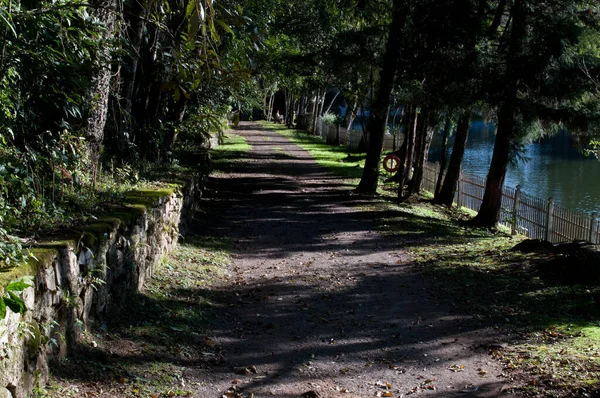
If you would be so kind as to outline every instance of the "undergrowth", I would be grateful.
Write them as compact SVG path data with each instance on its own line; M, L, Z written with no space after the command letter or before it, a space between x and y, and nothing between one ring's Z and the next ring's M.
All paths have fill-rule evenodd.
M212 291L206 287L222 277L226 265L230 263L229 240L192 236L182 241L177 248L158 266L152 279L148 281L145 290L128 301L127 310L112 318L96 332L87 337L88 346L80 348L80 355L74 355L52 366L52 379L47 387L37 390L35 397L56 398L66 396L91 396L101 389L108 396L131 397L185 397L193 395L194 383L184 379L183 371L188 363L196 363L215 360L216 356L211 337L205 334L215 304Z
M553 261L575 261L569 257L544 254L526 254L509 250L524 238L467 227L464 222L469 216L460 210L448 210L423 201L402 205L381 204L391 210L388 217L380 220L379 230L396 238L410 256L410 260L431 283L433 295L472 315L474 323L482 327L499 327L508 331L507 347L493 349L492 355L504 363L506 377L511 379L514 390L529 396L583 396L600 388L600 286L591 281L587 284L572 284L558 278L551 272Z

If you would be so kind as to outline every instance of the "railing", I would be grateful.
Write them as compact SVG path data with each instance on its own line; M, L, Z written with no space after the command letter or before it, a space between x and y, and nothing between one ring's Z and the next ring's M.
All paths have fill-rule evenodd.
M563 207L554 203L553 199L544 200L527 194L521 191L521 186L514 188L504 187L499 223L511 229L512 234L521 234L533 239L543 239L555 243L583 240L596 244L600 244L600 227L597 213L593 213L589 216L570 211ZM459 206L478 211L481 205L485 188L485 179L479 177L461 173L457 186L455 201ZM425 166L423 182L423 189L433 192L440 171L438 164L427 162Z
M511 229L511 234L521 234L533 239L542 239L555 243L567 242L575 240L584 240L600 245L600 226L597 213L593 213L589 216L573 212L553 202L552 198L545 200L529 195L521 191L521 186L514 188L504 186L498 223ZM459 206L478 211L481 205L485 189L485 178L461 173L457 186L455 201ZM426 162L424 169L423 184L423 189L433 192L441 169L437 163ZM362 132L341 128L339 132L340 143L351 148L356 148L362 137ZM328 126L319 118L317 125L317 134L328 142L332 142L335 126ZM386 138L387 149L391 148L392 142Z
M363 132L359 130L350 129L333 125L329 125L323 122L322 118L318 118L316 127L316 131L313 131L312 125L307 126L307 130L311 131L313 134L318 135L325 141L332 144L335 140L337 134L337 130L339 127L339 143L353 150L358 149L363 138ZM393 136L390 134L386 133L384 139L383 150L393 150L401 145L400 135ZM303 125L307 124L306 120ZM394 144L394 140L396 140L395 146Z

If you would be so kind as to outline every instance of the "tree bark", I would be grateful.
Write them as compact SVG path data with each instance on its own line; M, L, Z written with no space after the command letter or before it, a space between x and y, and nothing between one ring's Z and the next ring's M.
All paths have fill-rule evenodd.
M268 119L268 121L272 121L273 117L273 110L274 106L275 96L276 93L272 93L269 100Z
M349 132L350 131L356 115L358 108L358 94L354 99L352 107L348 107L346 111L346 114L344 118L343 126L347 128Z
M412 167L412 162L414 155L414 144L419 121L418 112L418 108L415 106L413 110L413 119L412 124L407 134L406 140L406 145L407 145L405 154L404 161L401 161L401 165L403 165L402 170L398 170L399 174L398 199L401 200L404 196L404 187L405 183L409 178Z
M268 92L266 92L264 98L263 111L263 115L265 119L265 120L269 121L269 97L270 99Z
M430 119L430 112L424 112L426 113L423 118L422 130L420 135L418 151L415 151L415 161L413 177L411 180L408 192L408 196L419 193L421 189L424 173L424 168L428 155L430 146L434 131L434 126Z
M439 174L437 178L436 186L434 192L434 200L439 194L441 190L443 179L445 169L446 171L447 159L447 153L446 155L450 126L451 128L451 118L448 113L446 117L446 122L444 128L441 151L440 168Z
M398 112L400 111L399 121L401 122L404 116L405 112L405 106L401 107L397 107L395 110L392 123L392 127L391 131L393 138L393 151L396 151L397 137L398 133L396 130L396 120L398 117Z
M100 154L101 146L104 136L104 129L106 124L111 83L111 64L108 60L111 56L109 46L103 46L99 51L97 62L101 65L98 74L94 77L91 91L92 105L87 122L86 130L88 147L90 158L93 183L95 187L98 168L100 165ZM99 0L93 3L97 6L93 8L97 18L102 22L105 28L104 36L107 40L114 37L116 25L116 0Z
M471 119L471 110L470 110L463 113L459 118L455 140L446 176L439 192L434 195L433 203L451 207L453 203L457 185L460 175L461 167L465 151ZM443 172L443 169L440 170L440 176Z
M335 101L341 92L342 91L338 89L332 100L330 102L325 112L323 113L329 113Z
M312 123L313 131L312 130L313 135L317 135L318 133L317 129L318 119L319 106L320 94L320 89L317 89L317 90L313 107L313 119Z
M392 17L392 21L386 45L383 67L381 72L377 96L374 103L372 104L368 127L369 135L369 144L366 161L361 180L355 191L370 194L375 194L377 190L379 174L380 160L382 152L385 129L386 113L392 98L391 96L398 67L398 63L401 51L402 34L407 14L404 6L406 1L397 0L393 2Z
M471 220L471 225L478 227L492 228L496 226L500 213L503 187L510 154L511 144L515 138L515 132L519 78L522 71L520 65L522 43L526 32L527 8L524 4L525 0L515 0L511 13L513 18L509 49L505 75L507 84L503 102L500 107L498 115L498 128L491 163L486 182L486 186L481 207L476 217Z

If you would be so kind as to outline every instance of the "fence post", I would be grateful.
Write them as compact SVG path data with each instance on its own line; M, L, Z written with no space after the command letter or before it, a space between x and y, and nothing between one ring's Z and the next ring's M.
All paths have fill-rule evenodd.
M597 218L598 214L594 211L591 215L590 224L589 238L588 241L592 243L596 243L594 241L596 237Z
M545 240L551 242L551 238L553 227L553 218L554 206L554 202L552 197L551 196L548 200L547 206L546 223Z
M436 191L437 179L439 177L437 177L439 170L439 163L437 162L435 163L434 164L434 171L432 179L432 187L433 187L432 191L434 194L434 195L436 194L435 189Z
M518 214L520 205L521 189L521 185L517 185L516 187L513 206L511 225L511 235L516 235L517 233L518 219Z
M462 205L462 169L461 167L460 172L458 175L458 182L456 183L458 186L458 196L456 199L456 205L460 208Z

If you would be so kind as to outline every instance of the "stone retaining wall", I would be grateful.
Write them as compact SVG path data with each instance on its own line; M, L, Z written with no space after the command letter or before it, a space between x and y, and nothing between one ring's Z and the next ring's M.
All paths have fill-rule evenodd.
M0 276L4 282L19 277L32 277L32 285L22 293L28 311L22 316L7 310L6 319L0 321L0 398L25 398L37 383L43 383L47 380L49 359L61 357L77 349L92 324L102 325L107 313L124 305L129 296L143 289L144 283L152 275L155 265L176 245L179 234L186 231L201 196L200 178L191 178L186 182L155 190L136 191L129 193L124 207L115 208L82 228L70 231L58 240L42 243L32 251L37 259Z

